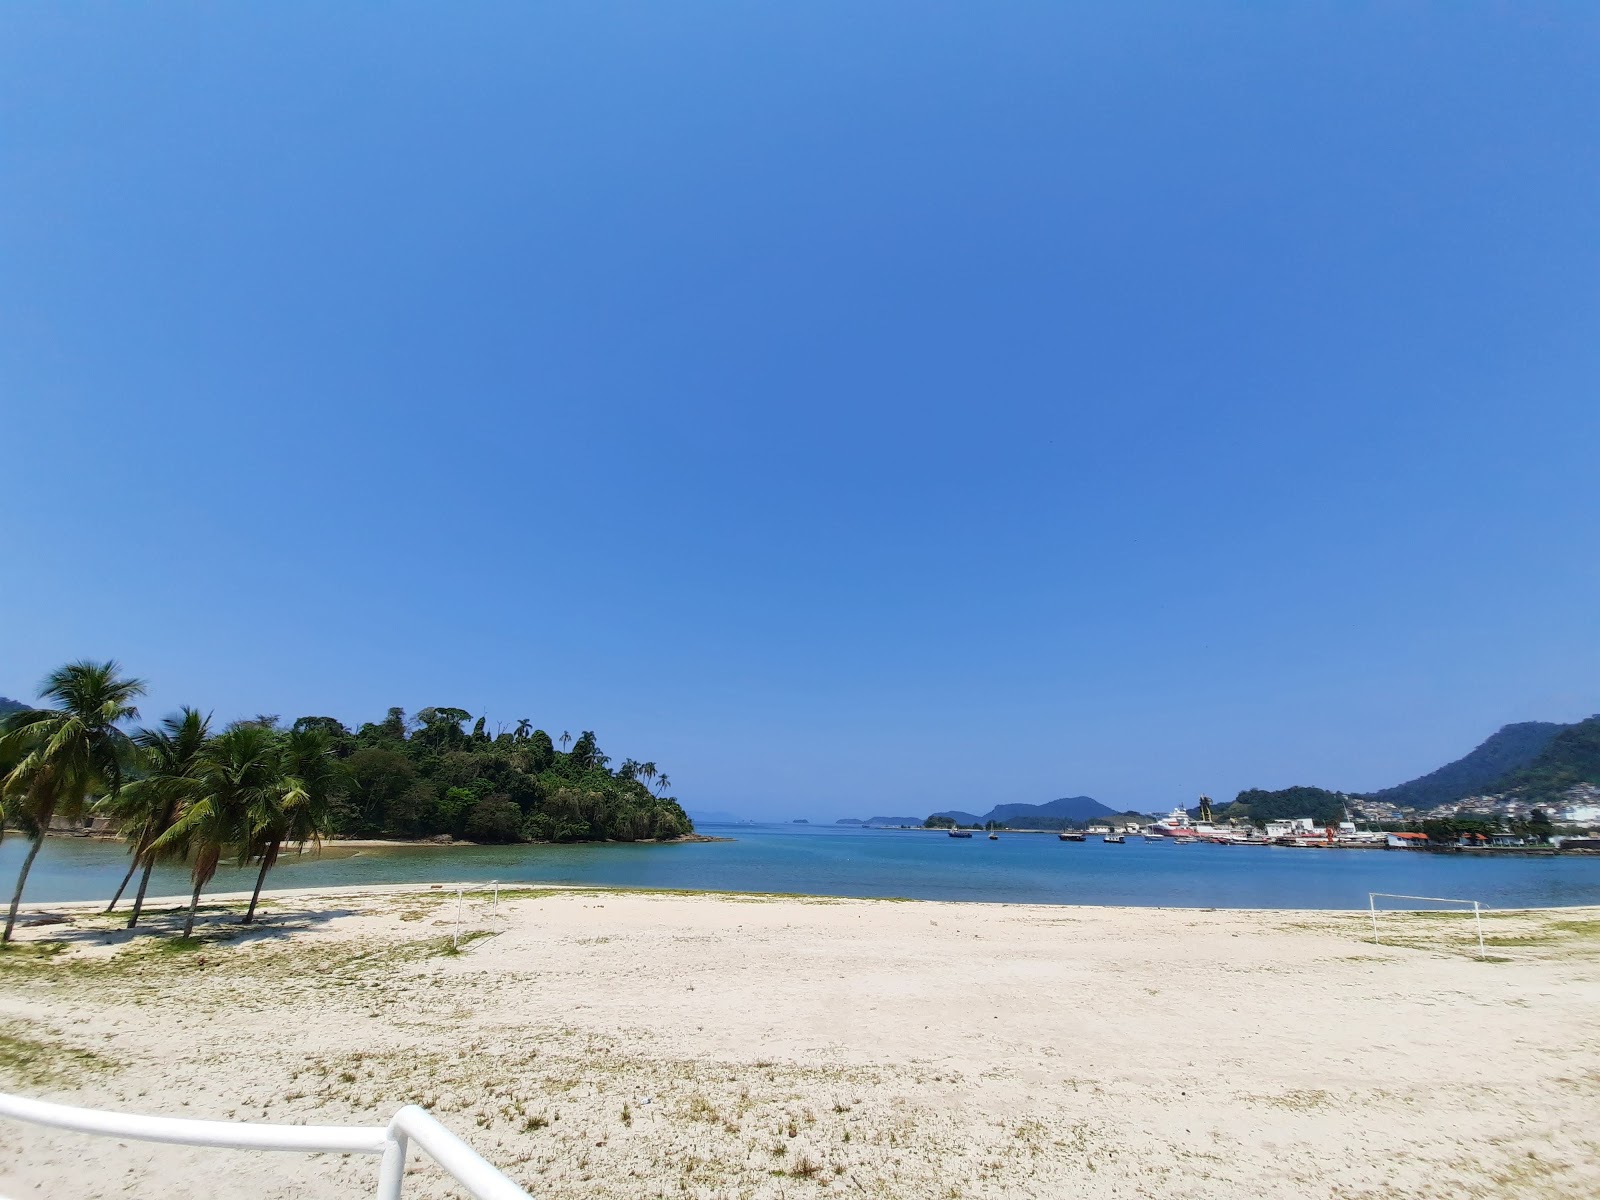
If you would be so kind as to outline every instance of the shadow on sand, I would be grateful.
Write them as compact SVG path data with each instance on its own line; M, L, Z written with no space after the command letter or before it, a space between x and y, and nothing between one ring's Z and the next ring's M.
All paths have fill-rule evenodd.
M127 912L37 911L18 918L19 932L26 931L26 941L49 941L69 947L119 948L141 940L162 939L184 948L216 944L239 945L283 940L359 911L348 907L293 907L277 902L270 908L261 908L251 924L241 922L244 905L202 904L197 911L193 935L186 940L181 936L188 912L187 904L145 907L137 928L126 929Z

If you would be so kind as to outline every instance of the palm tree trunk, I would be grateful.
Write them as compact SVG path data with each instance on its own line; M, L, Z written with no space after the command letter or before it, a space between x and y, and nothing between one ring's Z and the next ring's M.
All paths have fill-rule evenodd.
M203 885L197 882L194 888L182 938L187 939L191 937L195 921L198 902Z
M140 883L136 895L131 915L127 926L130 930L136 927L141 913L154 863L153 855L145 861Z
M8 914L3 934L0 938L0 946L8 944L11 940L20 902L26 881L34 861L42 846L46 824L41 825L38 832L31 840L30 849L25 858L20 871Z
M139 859L136 854L130 863L129 868L114 896L104 912L111 913L115 908L139 864Z
M263 851L261 865L251 900L247 912L243 918L242 923L252 923L265 878L274 860L276 847L271 845Z

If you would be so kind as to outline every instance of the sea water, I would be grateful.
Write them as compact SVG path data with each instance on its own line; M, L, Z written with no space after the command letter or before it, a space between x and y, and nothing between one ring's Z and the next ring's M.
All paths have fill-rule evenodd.
M698 843L349 848L331 842L319 853L285 854L268 878L269 889L398 883L542 882L648 888L1019 903L1238 908L1364 909L1369 891L1472 899L1499 908L1600 904L1600 857L1481 856L1393 851L1178 845L1131 838L1124 844L1062 843L1052 834L1002 833L998 841L956 839L934 832L798 825L707 825L700 832L733 840ZM51 837L36 862L24 898L34 901L109 900L127 867L126 852L119 843ZM187 871L180 865L162 865L152 877L151 896L188 895ZM24 839L10 834L0 846L0 888L8 892L27 846ZM222 867L207 892L246 891L254 884L254 870Z

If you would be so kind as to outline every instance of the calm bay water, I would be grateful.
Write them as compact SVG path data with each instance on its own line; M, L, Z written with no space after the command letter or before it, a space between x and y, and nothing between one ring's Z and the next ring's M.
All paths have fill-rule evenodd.
M999 841L950 839L942 834L800 825L702 826L702 832L734 841L684 844L478 847L325 848L321 855L287 856L269 877L274 888L396 883L539 882L970 901L1151 906L1267 908L1364 908L1368 890L1478 899L1494 908L1600 904L1600 858L1481 858L1370 850L1338 851L1158 844L1131 839L1125 844L1061 843L1052 835L1003 834ZM127 866L121 847L114 843L54 838L47 842L30 878L26 899L40 901L109 899ZM0 847L0 886L8 889L27 846L10 835ZM184 895L189 888L183 868L162 867L152 881L151 895ZM209 891L248 890L253 872L224 868Z

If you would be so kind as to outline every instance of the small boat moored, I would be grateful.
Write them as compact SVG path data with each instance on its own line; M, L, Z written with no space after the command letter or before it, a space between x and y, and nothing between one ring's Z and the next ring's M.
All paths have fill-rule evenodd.
M1063 831L1057 834L1059 840L1065 842L1082 842L1086 841L1086 834L1082 832L1070 831Z
M948 832L948 837L955 838L971 839L973 835L970 830L962 830L958 828L951 828Z
M1108 834L1103 836L1102 841L1107 844L1125 844L1125 836L1121 834Z

